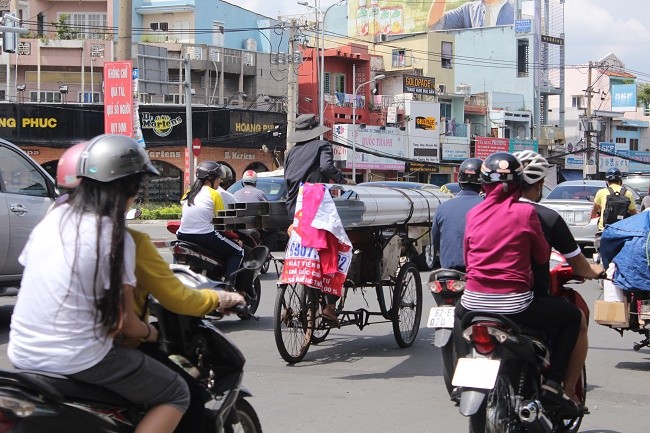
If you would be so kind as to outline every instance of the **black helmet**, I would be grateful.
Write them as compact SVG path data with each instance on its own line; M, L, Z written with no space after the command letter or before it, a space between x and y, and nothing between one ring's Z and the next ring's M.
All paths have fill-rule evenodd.
M481 169L481 181L486 184L500 182L506 182L521 183L523 170L520 161L512 154L505 152L496 152L488 156L483 163Z
M459 184L472 184L481 185L480 173L483 161L478 158L469 158L462 162L459 168L458 181Z
M212 161L203 161L197 166L196 173L196 177L199 179L206 179L225 178L225 172L222 165L216 162Z
M612 167L607 170L605 178L609 181L620 180L622 179L622 173L619 168Z
M159 175L158 171L152 164L144 148L132 138L124 135L104 134L90 139L81 153L77 162L77 176L91 179L101 182L109 182L135 174L142 173L146 174Z

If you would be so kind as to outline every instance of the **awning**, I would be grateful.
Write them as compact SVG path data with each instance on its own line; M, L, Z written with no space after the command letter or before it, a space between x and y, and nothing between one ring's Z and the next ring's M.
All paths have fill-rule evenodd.
M560 175L563 179L563 181L576 180L582 180L583 178L583 171L581 170L563 169L560 170Z

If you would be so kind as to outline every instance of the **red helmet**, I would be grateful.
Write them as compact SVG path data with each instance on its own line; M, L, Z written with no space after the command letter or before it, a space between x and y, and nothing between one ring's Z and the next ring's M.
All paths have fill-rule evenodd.
M56 175L57 186L61 188L72 189L78 186L81 179L77 175L77 168L79 159L82 152L85 148L88 142L84 141L76 144L67 149L58 160Z
M242 183L247 184L255 185L257 181L257 173L253 170L248 170L243 173L242 179Z

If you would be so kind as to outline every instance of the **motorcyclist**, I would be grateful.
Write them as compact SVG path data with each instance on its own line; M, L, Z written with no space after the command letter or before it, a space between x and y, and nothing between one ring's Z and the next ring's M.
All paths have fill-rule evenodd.
M133 309L137 317L147 320L148 313L146 309L147 299L151 293L164 308L175 313L199 317L216 310L226 314L228 309L236 305L245 304L245 299L238 293L207 289L198 290L184 285L174 274L167 263L159 253L148 235L131 228L127 228L135 243L136 252L135 275L137 281L135 286ZM206 389L176 364L169 360L168 355L159 350L156 343L144 343L136 339L125 341L128 346L135 347L179 373L188 385L190 393L190 404L175 432L204 432L207 418L204 405ZM80 178L76 177L76 169L79 156L87 142L83 142L67 149L58 161L56 177L59 189L70 192L79 185ZM65 193L57 204L63 203L69 196Z
M253 170L248 170L244 172L241 181L244 186L233 194L237 201L247 203L268 201L264 192L257 188L256 189L257 181L257 173Z
M139 351L114 344L115 337L119 335L151 342L157 339L156 328L135 315L132 305L135 280L135 244L125 229L124 213L133 202L145 174L158 174L145 152L134 139L125 136L105 134L90 140L81 153L77 167L77 175L82 179L66 201L53 208L34 229L20 257L25 269L12 319L8 355L16 368L44 371L67 375L77 380L107 388L135 404L144 405L148 411L135 429L135 433L172 432L189 404L189 393L186 385L177 373Z
M604 271L601 265L589 263L581 251L563 218L554 210L538 204L542 197L543 185L549 170L549 163L543 156L530 150L513 153L519 159L523 166L523 185L521 201L533 204L540 220L545 237L550 246L564 256L576 275L586 278L596 278ZM588 409L575 399L575 388L582 372L587 355L588 345L588 331L586 318L582 314L580 332L564 378L565 391L586 413ZM534 278L533 290L536 296L549 296L550 278L549 261L543 264L532 263L532 267Z
M223 178L220 178L215 189L219 192L224 202L225 209L229 209L230 205L235 203L238 201L233 194L227 191L234 181L234 176L232 170L226 165L222 163L222 167L224 175Z
M227 262L224 276L226 279L239 268L243 257L243 248L235 241L227 237L222 233L214 230L213 220L217 211L225 209L224 201L220 193L216 190L215 185L219 185L219 179L226 176L224 166L214 161L203 161L198 166L196 172L196 179L189 190L182 199L182 213L180 226L176 234L178 239L197 244L213 252L215 256L223 258Z
M580 312L567 302L551 297L533 297L531 263L545 264L550 256L550 247L546 241L536 210L528 204L519 202L522 188L522 169L520 161L510 153L498 152L488 155L481 168L481 177L486 195L486 199L468 212L464 241L464 255L467 269L465 290L457 307L457 318L461 318L468 311L487 311L506 315L518 322L545 330L555 332L551 350L551 363L542 386L542 398L579 413L579 409L565 393L561 385L579 332L581 317ZM462 338L455 330L456 338Z
M462 248L460 246L464 236L467 212L484 199L479 195L482 187L480 176L480 171L483 160L476 158L469 158L462 162L459 168L458 180L461 190L456 197L441 204L436 211L432 227L432 244L439 257L441 267L465 272L465 266Z

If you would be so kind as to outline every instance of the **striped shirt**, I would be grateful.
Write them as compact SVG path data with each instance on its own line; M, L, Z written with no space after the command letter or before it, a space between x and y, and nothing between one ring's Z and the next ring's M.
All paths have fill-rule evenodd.
M521 293L482 293L465 290L461 298L461 304L468 310L473 310L488 311L500 314L514 314L519 313L527 309L533 301L533 291Z

